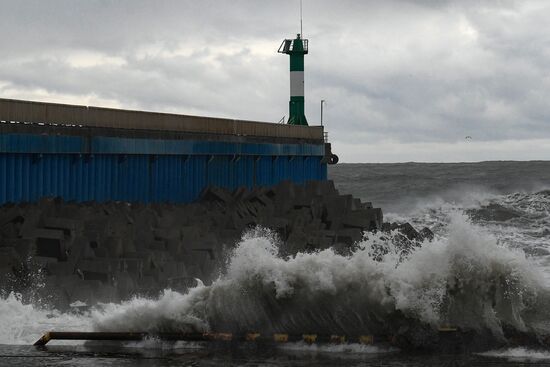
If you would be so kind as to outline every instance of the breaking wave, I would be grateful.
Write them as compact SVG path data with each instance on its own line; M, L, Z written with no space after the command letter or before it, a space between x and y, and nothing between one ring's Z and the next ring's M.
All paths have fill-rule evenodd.
M385 213L386 220L400 222L408 222L417 228L428 227L435 233L440 236L446 237L450 228L449 224L452 217L458 214L464 214L476 225L494 235L498 243L510 248L521 249L544 271L547 282L550 281L550 190L544 190L533 192L518 192L506 194L493 194L479 190L473 193L465 192L461 199L454 201L447 201L440 199L424 202L421 208L407 216L393 213Z
M549 290L545 285L541 271L521 250L508 248L500 244L494 236L473 224L463 215L453 215L448 226L448 235L425 243L404 256L388 237L381 234L370 235L348 256L339 255L330 249L312 253L302 253L286 258L279 256L276 238L263 229L246 234L229 259L225 274L210 286L200 286L185 294L167 290L156 300L138 298L119 304L110 304L92 312L93 324L96 330L125 330L159 332L176 331L205 331L238 332L334 333L343 335L374 334L401 335L416 345L428 344L440 325L451 325L481 333L496 340L504 341L507 330L544 336L550 332Z
M117 304L101 304L84 313L64 313L24 304L18 296L13 294L0 299L0 326L4 331L0 337L0 344L32 344L46 330L77 330L170 332L179 331L259 332L263 333L282 332L294 334L308 333L352 335L368 334L401 336L415 346L429 345L436 337L438 328L443 325L452 325L498 342L505 341L510 332L544 337L550 333L550 291L545 284L544 269L521 249L508 246L487 229L472 223L468 217L455 211L448 214L445 235L436 235L435 239L404 251L386 234L369 234L349 255L341 255L330 249L288 257L279 255L277 238L267 230L259 229L247 233L228 258L224 274L210 286L200 285L183 294L166 289L158 299L136 298Z
M0 299L0 331L0 344L21 345L34 344L46 331L55 330L80 331L92 331L92 319L87 315L68 313L62 313L55 310L44 309L37 305L27 304L23 303L19 295L12 293L7 296Z

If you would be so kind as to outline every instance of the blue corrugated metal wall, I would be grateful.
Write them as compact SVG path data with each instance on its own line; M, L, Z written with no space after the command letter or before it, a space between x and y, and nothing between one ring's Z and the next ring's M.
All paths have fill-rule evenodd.
M20 135L12 136L6 134L0 137L0 203L37 201L42 197L60 196L66 200L85 201L103 201L116 200L132 202L170 202L177 203L194 201L205 187L212 185L233 189L242 186L252 187L272 185L287 179L297 183L303 183L308 180L325 180L327 176L326 164L321 162L324 147L320 145L212 143L212 147L206 142L153 141L149 146L146 139L122 139L117 143L117 138L99 138L90 142L78 137Z

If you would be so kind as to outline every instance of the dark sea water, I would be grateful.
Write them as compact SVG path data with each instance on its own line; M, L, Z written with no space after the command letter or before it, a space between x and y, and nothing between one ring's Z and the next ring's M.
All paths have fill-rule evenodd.
M460 204L477 196L490 195L503 195L524 192L530 193L550 188L550 161L541 161L519 162L503 161L497 162L463 163L406 163L384 164L340 164L329 167L329 175L341 192L349 193L368 201L372 201L375 206L383 208L385 212L409 213L420 206L433 205L437 201Z
M502 366L550 365L550 349L521 345L458 354L412 353L385 346L341 345L308 345L297 343L261 348L248 345L219 346L179 343L174 345L153 340L121 346L93 345L54 342L40 351L30 346L45 330L142 330L161 331L214 328L218 319L247 326L260 322L274 330L302 330L313 326L343 334L374 327L373 315L390 323L391 310L399 310L412 320L428 325L450 324L485 333L489 339L498 339L504 328L550 336L550 162L483 162L448 164L341 164L330 168L329 175L341 193L349 193L382 208L387 221L411 222L417 228L430 227L436 238L404 256L389 238L372 235L365 238L358 250L346 257L327 251L290 258L278 257L276 241L264 232L252 233L244 238L228 262L226 273L212 285L193 289L187 294L167 291L157 300L136 299L122 304L104 305L84 314L64 314L35 305L23 305L14 294L0 299L0 366L341 366ZM372 249L381 245L388 251L381 259L373 260Z

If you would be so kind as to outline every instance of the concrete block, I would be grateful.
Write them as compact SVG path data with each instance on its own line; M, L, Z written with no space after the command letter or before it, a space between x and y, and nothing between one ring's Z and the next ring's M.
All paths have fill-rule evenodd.
M94 291L95 298L93 302L95 303L99 302L106 303L116 303L120 301L119 293L116 287L112 285L108 284L107 285L103 284L103 285Z
M31 239L0 239L0 247L12 247L17 253L21 259L26 259L30 256L35 254L36 250L35 245L35 240Z
M382 212L380 208L372 208L368 209L362 209L354 211L348 212L346 216L342 219L342 223L344 227L351 228L360 228L364 230L371 230L382 229L383 219Z
M337 231L337 236L336 241L339 242L344 243L349 246L354 244L361 240L363 237L363 232L361 229L357 228L349 228L345 229L341 229Z
M154 240L154 236L153 227L145 225L141 225L137 223L132 227L133 231L133 234L134 238L141 240L139 241L148 242Z
M190 252L189 256L192 262L199 265L203 281L207 277L211 275L214 271L216 267L215 257L215 253L213 251L205 250L195 250Z
M55 217L46 217L48 218L43 218L42 223L44 228L68 230L72 232L79 232L83 231L84 227L84 223L80 220Z
M200 196L200 201L209 202L213 201L222 203L225 205L231 204L234 200L232 193L225 189L218 187L210 186L203 190Z
M20 228L20 236L23 238L33 238L31 232L36 229L39 223L42 212L43 211L39 209L34 207L28 209L23 216L24 220Z
M75 274L70 274L72 275L58 276L52 276L52 283L61 288L66 289L75 285L81 282L82 280L79 275Z
M318 232L320 236L329 239L330 241L334 241L336 239L337 235L336 231L330 230L319 230Z
M180 228L180 237L184 243L198 239L200 236L200 230L196 227L198 226L186 226Z
M135 213L134 220L134 226L140 229L147 230L158 227L158 214L149 208L145 207Z
M371 226L371 222L376 222L375 213L370 209L362 209L364 210L349 211L342 219L342 224L347 228L359 228L364 230L368 230Z
M244 186L241 186L239 187L233 191L232 196L235 202L236 201L241 200L242 198L247 196L249 192L248 188Z
M74 251L79 251L79 256L74 258L69 254L69 259L78 261L80 259L91 259L96 258L96 253L95 251L98 246L97 241L91 241L87 238L83 237L77 241L78 240L73 241L73 246L77 246ZM71 248L71 254L73 251Z
M22 226L25 219L21 214L25 215L16 207L12 208L6 208L6 213L2 213L0 209L0 242L2 238L18 238Z
M74 265L68 262L51 262L47 264L46 269L49 274L54 275L59 277L64 276L66 276L74 274L75 270L75 269Z
M110 262L103 259L96 260L82 260L78 262L75 268L75 272L82 275L85 280L90 280L99 281L104 284L110 284L113 279L113 274L115 270Z
M21 238L37 238L52 239L61 240L65 238L64 232L61 230L41 228L30 228L23 233L22 234Z
M35 239L36 255L40 256L53 257L57 258L61 260L66 260L68 255L65 241L57 239L40 237Z
M188 274L190 278L197 278L203 280L205 279L205 275L203 273L200 264L196 263L192 263L190 264L186 263L187 274Z
M143 259L133 258L127 258L123 259L120 259L125 262L125 266L126 272L133 276L135 278L141 278L143 271L144 263Z
M109 218L104 216L102 217L86 218L84 222L84 235L91 238L95 237L99 234L109 233Z
M198 286L197 285L197 281L196 283L195 277L187 276L184 276L180 277L174 277L168 278L167 283L167 287L173 290L175 290L181 292L186 292L189 288ZM199 278L200 280L200 277L196 277Z
M300 246L300 248L304 248L303 247L307 241L307 234L300 229L296 229L298 230L293 230L290 234L287 240L287 243Z
M158 292L159 288L159 287L158 283L155 277L147 275L147 276L144 275L138 284L138 288L137 288L139 293L143 292L147 294L149 292Z
M133 253L135 253L137 250L135 243L135 238L134 240L133 236L128 236L123 239L123 252L124 256L128 257L128 254Z
M250 216L255 217L258 215L258 210L256 206L250 202L249 201L245 201L242 203L247 212Z
M175 238L177 239L169 239L165 240L166 248L166 249L170 254L175 256L181 252L183 244L182 240L179 238Z
M118 291L118 293L122 299L126 299L131 298L135 291L137 287L136 279L129 273L125 272L117 272L114 276L114 285Z
M82 302L88 305L93 305L96 301L96 290L99 289L102 285L101 281L95 280L82 280L77 283L73 284L72 286L67 288L69 303L74 303L78 301Z
M228 229L224 229L219 231L219 240L220 244L232 247L232 246L236 244L236 242L240 240L242 232L242 231L238 230Z
M109 236L103 241L102 246L106 248L108 253L108 256L111 257L117 258L123 256L124 252L124 248L123 241L120 237Z
M154 229L154 237L157 239L169 239L180 238L180 229L176 227L171 227L169 228L158 228Z
M108 249L102 246L99 246L93 249L96 258L102 258L104 259L109 257L109 254Z
M150 253L151 257L151 261L154 266L158 268L162 267L162 265L166 262L171 260L172 258L168 252L163 250L152 250Z
M325 209L326 207L327 217L331 218L333 217L342 215L346 210L346 199L340 196L335 197L325 198L324 203Z
M13 206L3 205L0 211L0 227L6 224L15 222L16 221L23 223L24 219L25 211L21 207L17 206Z
M77 263L76 268L83 272L101 273L105 274L109 274L113 272L112 266L110 262L103 259L99 260L82 260Z
M258 224L262 226L284 234L285 233L289 230L290 226L290 222L288 219L284 218L270 216L264 217L263 216L258 220Z
M57 263L58 261L58 259L53 257L39 256L35 256L31 259L33 263L41 268L47 268L50 263Z
M148 250L157 251L162 251L166 250L166 244L164 240L154 240L147 244L146 247Z
M322 197L317 196L317 197L312 198L310 205L311 215L314 218L322 218L327 215L326 214L326 209Z
M307 224L311 222L312 220L310 209L304 207L299 209L295 209L288 213L287 217L289 218L291 230L293 231L299 228L305 228Z
M324 181L320 181L314 180L316 181L307 181L305 185L307 192L313 195L325 197L330 196L336 196L340 194L338 192L335 188L333 180Z
M295 191L296 187L291 181L285 180L286 181L282 181L273 187L272 189L275 194L276 200L281 200L281 198L287 198L288 200L292 200L296 197L296 193Z
M201 237L194 240L194 242L187 242L186 247L193 250L201 250L210 251L214 249L219 247L220 245L216 236L212 233L208 233Z
M259 193L253 197L248 200L251 202L256 202L260 204L265 207L272 206L273 204L273 200L267 196L264 192L260 192L262 193Z
M168 280L176 278L187 277L187 269L184 262L182 261L169 261L171 262L167 262L164 266L164 272L167 277L167 281Z
M14 266L18 266L20 264L21 260L18 253L17 253L13 247L0 247L0 269L10 269Z

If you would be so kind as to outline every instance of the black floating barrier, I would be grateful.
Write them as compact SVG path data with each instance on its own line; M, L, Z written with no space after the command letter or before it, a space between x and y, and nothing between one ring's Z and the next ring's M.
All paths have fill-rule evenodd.
M231 333L216 333L212 332L198 333L158 333L136 332L62 332L52 331L46 333L38 340L34 344L34 346L44 346L52 340L74 340L97 341L140 341L149 338L154 338L165 341L239 341L265 343L282 343L300 341L311 344L320 342L337 344L349 342L355 342L363 344L373 344L376 342L387 342L391 339L386 336L361 335L350 338L342 335L302 334L287 334L283 333L269 334L263 334L252 332L243 334L235 335Z

